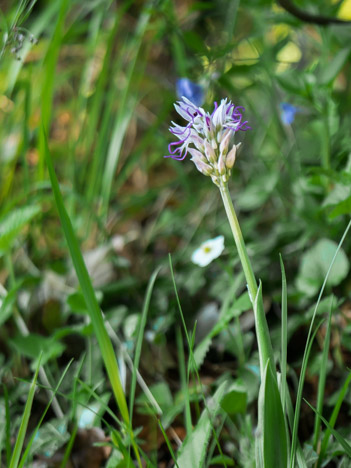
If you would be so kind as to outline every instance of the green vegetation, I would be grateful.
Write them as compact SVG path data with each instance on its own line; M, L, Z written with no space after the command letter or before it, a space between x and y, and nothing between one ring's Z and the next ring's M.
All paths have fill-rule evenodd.
M351 454L351 339L350 253L351 249L351 1L301 0L275 2L267 0L151 1L6 0L0 9L0 468L83 467L87 468L160 467L196 468L213 467L349 467ZM208 113L225 98L246 109L243 115L251 130L236 132L235 143L243 143L226 166L230 174L228 185L218 188L204 174L211 167L198 160L196 169L190 154L182 161L164 158L174 150L170 124L185 125L173 106L184 86ZM179 83L178 78L189 78L193 83Z

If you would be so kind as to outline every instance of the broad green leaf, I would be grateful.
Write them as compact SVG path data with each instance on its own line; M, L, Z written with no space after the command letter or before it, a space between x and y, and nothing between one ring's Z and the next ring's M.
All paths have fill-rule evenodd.
M323 282L338 246L335 242L327 239L321 239L309 250L302 256L299 273L297 280L297 285L298 289L307 295L312 296L317 293ZM345 253L342 249L340 249L328 278L327 282L327 286L334 286L339 284L346 276L349 270L349 262Z
M212 424L215 417L221 409L220 403L227 392L228 386L228 382L223 382L213 396L208 404L208 407L204 409L202 414L194 430L184 441L179 451L177 461L179 468L203 468L212 427Z
M221 406L226 413L230 415L241 413L241 414L245 413L247 405L247 392L245 388L239 384L234 383L223 398L221 402Z
M325 67L321 72L319 79L319 83L323 85L329 84L334 80L341 70L347 61L351 51L350 47L347 47L340 50L334 57Z
M232 306L225 307L221 312L218 321L213 328L208 334L197 346L194 353L195 362L198 368L200 368L209 349L211 345L213 338L219 334L222 330L226 329L229 322L234 318L240 316L243 311L248 311L251 307L251 302L249 296L247 292L245 292L236 300Z
M20 232L41 210L40 205L31 205L19 208L12 211L0 220L0 254L2 254L9 250L13 242L17 237Z
M215 465L215 466L219 465L228 466L235 466L235 463L233 459L225 455L217 455L211 459L211 466Z
M21 282L20 284L11 289L8 293L4 298L0 298L0 325L1 325L8 320L8 318L12 315L13 307L15 303L16 302L18 289L21 285Z
M279 179L278 173L271 172L271 173L268 172L263 175L256 177L254 183L248 184L246 188L240 193L240 197L238 197L237 204L241 209L248 210L253 210L263 205L269 197L274 190Z
M88 312L85 299L81 292L74 292L67 297L67 304L70 308L71 312L79 314L87 314Z
M37 359L41 353L42 354L41 363L43 365L51 358L59 357L63 353L65 346L54 338L52 337L47 337L33 333L30 334L26 336L21 335L11 339L10 342L20 354L35 359Z
M264 374L262 380L259 397L259 418L260 438L258 443L260 444L261 459L263 463L263 468L286 468L288 459L287 442L287 436L284 416L282 409L280 396L276 380L273 375L269 360L266 365Z

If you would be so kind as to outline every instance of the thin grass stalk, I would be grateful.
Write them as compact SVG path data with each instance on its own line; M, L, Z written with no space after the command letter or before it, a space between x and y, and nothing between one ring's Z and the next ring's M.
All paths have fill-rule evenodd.
M73 358L68 364L64 370L54 391L53 390L53 395L51 399L48 403L34 431L33 432L31 437L27 443L26 448L23 454L20 462L17 468L24 468L24 465L29 455L32 445L42 423L52 403L55 396L69 369L73 361Z
M237 248L245 276L250 297L252 303L257 302L255 317L257 339L259 350L261 377L264 373L265 367L269 360L274 375L276 379L276 373L274 367L274 357L267 323L263 307L262 297L258 297L257 283L254 274L250 259L248 255L245 243L236 214L231 198L227 184L222 184L219 188L224 206Z
M137 377L137 373L139 366L142 347L144 333L146 324L147 316L150 304L152 294L155 282L160 269L160 267L155 270L150 279L148 285L143 307L140 323L138 328L137 339L135 349L135 355L133 368L132 373L132 379L130 393L130 405L129 410L130 416L132 419L134 403L136 386Z
M38 363L35 374L32 382L30 388L26 403L23 414L19 430L17 436L10 463L8 468L17 468L22 450L27 429L30 416L35 393L37 377L39 372L41 356L40 355Z
M317 447L320 433L321 425L321 421L318 413L322 414L323 408L323 403L325 390L325 386L327 373L327 367L329 348L330 343L331 327L332 305L333 297L331 300L329 315L323 349L322 360L320 368L321 370L319 376L318 388L317 399L317 412L315 416L314 432L313 443L314 450L317 451Z
M337 418L343 401L347 393L349 386L351 382L351 373L349 373L339 393L338 397L331 416L329 420L329 426L325 432L321 445L321 447L317 463L317 468L320 468L322 465L325 453L326 452L331 432L330 428L334 428L335 423Z
M286 378L287 374L287 284L285 270L283 262L281 255L280 254L280 259L282 278L282 293L281 316L281 358L280 362L281 374L281 389L280 391L281 395L282 407L284 415L285 415L287 384Z
M70 219L65 208L63 200L49 150L45 132L42 126L42 137L45 144L45 156L55 200L62 226L63 231L67 242L71 257L82 291L102 356L117 404L130 436L132 444L139 466L142 466L138 448L134 438L126 400L121 382L119 370L116 358L112 344L106 329L100 307L97 301L93 287Z
M318 297L311 321L303 357L298 387L297 394L294 417L294 421L292 435L291 453L290 462L290 468L294 468L295 463L297 440L297 436L300 413L303 387L308 361L309 350L310 342L313 337L313 328L319 305L330 273L339 251L351 227L351 220L347 226L343 235L339 243L326 275Z

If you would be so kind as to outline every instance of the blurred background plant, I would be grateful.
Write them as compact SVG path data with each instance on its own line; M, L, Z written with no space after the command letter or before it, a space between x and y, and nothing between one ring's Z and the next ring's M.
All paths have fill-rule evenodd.
M152 466L167 466L186 434L191 435L193 426L207 429L200 466L253 466L258 385L258 363L251 306L218 192L189 162L164 159L170 139L168 123L178 118L172 103L187 91L208 110L224 96L243 106L252 130L240 135L243 145L234 168L230 187L256 274L262 281L264 302L275 351L280 351L281 253L286 268L288 305L288 381L294 405L304 348L314 305L331 261L350 218L351 206L351 25L351 1L312 1L226 0L199 2L190 0L126 1L5 1L1 2L0 121L0 351L2 388L0 392L0 441L2 466L8 466L34 372L42 351L37 392L34 398L24 446L30 447L24 466L49 466L70 461L78 466L124 466L129 457L127 436L117 431L117 408L110 398L112 389L104 374L102 359L58 218L45 161L45 143L40 132L40 122L48 129L48 142L69 217L78 236L97 299L110 325L107 329L117 352L122 383L128 396L133 383L126 353L141 363L132 421L142 450ZM331 325L321 324L313 344L303 395L314 408L322 396L324 417L335 425L346 441L350 439L350 399L348 370L351 361L350 240L347 236L331 273L317 315L324 318L332 308ZM322 426L314 429L315 413L303 402L299 432L306 466L350 466L346 448ZM220 257L203 268L191 262L192 253L205 241L223 235L225 248ZM172 257L174 277L189 335L197 322L192 351L187 347L169 266L168 252ZM96 455L88 465L79 447L89 447ZM214 394L215 408L199 416L210 396ZM318 391L321 365L326 373L326 384ZM156 267L161 267L154 286L146 292ZM83 411L90 406L95 416L84 423ZM187 453L187 444L178 458L180 468ZM40 432L33 432L45 411ZM324 343L330 341L330 353L323 352ZM192 356L199 367L197 379ZM107 434L93 432L102 427ZM299 10L291 13L291 3Z

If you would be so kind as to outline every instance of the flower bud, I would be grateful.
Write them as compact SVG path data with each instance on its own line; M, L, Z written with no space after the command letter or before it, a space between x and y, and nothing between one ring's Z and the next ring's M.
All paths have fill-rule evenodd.
M205 153L207 158L210 163L215 163L217 158L214 150L210 143L206 140L205 141Z
M204 144L204 140L197 135L192 135L190 138L191 140L199 151L204 152L205 149Z
M227 153L228 148L230 139L232 134L232 130L231 129L227 129L223 134L221 138L220 147L220 152L223 153Z
M226 164L224 159L223 154L220 154L220 156L218 162L218 171L220 175L221 175L225 174L226 170Z
M226 160L226 166L230 171L234 165L236 157L237 146L235 145L234 145L227 155Z
M205 163L201 160L193 157L191 160L199 171L200 172L205 175L208 176L212 175L213 171L213 169L209 165Z
M201 152L194 148L188 148L188 152L192 155L192 157L198 160L203 160L201 161L206 162L206 160L202 152Z

